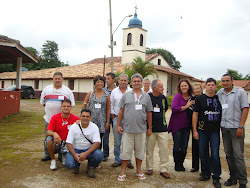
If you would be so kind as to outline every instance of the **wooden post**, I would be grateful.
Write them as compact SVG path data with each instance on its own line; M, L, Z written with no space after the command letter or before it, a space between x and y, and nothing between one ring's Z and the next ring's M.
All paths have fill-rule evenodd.
M22 57L17 57L17 68L16 83L16 89L19 89L20 91L21 87L21 80L22 66Z

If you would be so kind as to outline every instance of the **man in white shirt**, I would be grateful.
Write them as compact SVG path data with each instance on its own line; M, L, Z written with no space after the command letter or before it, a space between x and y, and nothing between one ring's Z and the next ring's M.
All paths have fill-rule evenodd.
M112 163L112 167L117 167L121 165L120 152L121 139L122 135L117 133L116 129L117 121L117 117L119 113L120 108L119 105L120 100L123 94L127 92L133 90L127 86L128 84L128 75L126 74L120 74L118 78L119 87L116 88L112 91L111 96L111 114L113 121L113 125L114 143L114 152L115 160L113 164ZM130 161L127 167L132 169L134 168ZM122 120L121 126L123 125L123 121Z
M47 128L50 122L50 120L52 116L61 112L61 102L65 99L69 99L71 102L71 106L74 106L75 104L74 96L71 90L67 87L63 85L62 86L63 80L63 76L61 72L55 72L53 76L53 84L46 86L41 93L40 102L44 107L45 111L44 120L45 120L44 125L45 129L45 133L44 148L45 152L44 157L40 160L45 161L46 161L51 159L47 150L46 143Z
M152 89L150 88L151 82L148 78L144 78L143 83L143 91L146 93L152 93Z
M91 111L88 109L83 109L81 110L80 119L81 120L80 124L73 124L69 130L66 142L69 151L66 156L66 161L65 166L69 169L74 169L74 173L77 174L79 173L79 169L80 165L83 161L87 159L88 160L87 171L88 175L91 179L95 177L95 168L99 166L103 159L103 152L99 149L101 140L100 137L99 130L96 124L90 122L91 118Z

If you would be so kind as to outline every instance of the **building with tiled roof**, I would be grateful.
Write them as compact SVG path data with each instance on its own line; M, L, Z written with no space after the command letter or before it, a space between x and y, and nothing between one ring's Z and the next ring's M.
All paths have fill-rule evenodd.
M67 86L72 90L75 95L76 100L82 101L84 97L89 91L93 90L93 78L98 75L104 75L109 72L111 72L111 58L96 58L86 63L70 66L60 67L48 69L22 72L22 84L29 85L33 86L36 91L36 96L39 97L39 93L43 90L44 87L52 83L52 78L54 73L59 71L63 73L64 78L64 82L63 84ZM168 63L163 57L163 56L156 53L154 54L146 54L146 34L147 30L141 28L136 25L131 24L130 27L123 29L123 44L122 57L114 57L114 73L120 72L124 72L126 66L130 66L134 59L139 56L144 60L148 61L154 64L157 71L157 76L163 83L165 90L165 95L169 96L174 94L174 92L178 83L181 79L187 79L191 81L191 82L200 81L200 80L172 68ZM0 73L0 82L4 83L5 88L11 85L15 84L16 72L8 72L6 73ZM147 77L151 80L157 77L151 76Z

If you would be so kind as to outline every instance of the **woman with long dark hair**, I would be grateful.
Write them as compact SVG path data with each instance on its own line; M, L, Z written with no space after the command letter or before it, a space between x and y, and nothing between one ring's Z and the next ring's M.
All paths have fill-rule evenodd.
M180 81L177 86L177 90L178 92L173 98L172 104L171 106L172 112L168 128L168 132L172 132L173 140L174 144L173 149L173 154L175 165L175 170L178 171L185 171L183 164L186 156L189 138L191 126L190 122L188 118L186 110L192 105L194 104L194 100L192 100L188 98L192 96L193 91L192 87L188 80L180 80Z

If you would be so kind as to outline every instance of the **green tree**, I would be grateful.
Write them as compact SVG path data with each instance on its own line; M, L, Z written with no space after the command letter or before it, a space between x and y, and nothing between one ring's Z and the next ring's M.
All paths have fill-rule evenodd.
M0 73L5 72L13 72L13 64L0 64Z
M227 69L227 74L230 74L234 80L242 80L243 79L243 75L241 74L236 70L231 69Z
M150 75L155 75L157 76L156 70L153 64L147 61L143 61L141 57L136 57L138 58L135 58L131 65L131 66L126 65L125 68L124 72L117 72L116 75L117 79L119 75L123 73L127 74L128 76L129 83L131 82L131 78L133 74L138 73L140 73L142 76L144 78Z
M23 63L25 64L21 65L29 70L36 70L37 69L37 65L32 63ZM35 48L31 47L25 47L25 49L26 49L33 55L39 58L39 53Z
M148 61L143 61L141 57L136 57L138 58L135 58L131 65L131 74L133 75L135 73L140 73L142 76L144 78L150 75L154 75L155 74L156 76L156 70L153 63L151 63Z
M176 60L175 56L170 52L165 49L161 48L147 48L146 50L146 54L152 54L157 53L163 56L164 58L167 62L173 69L178 70L182 67L181 66L180 62Z
M47 40L45 44L43 44L42 53L40 57L41 60L40 61L37 67L37 69L42 69L53 68L63 66L68 66L68 63L61 62L58 55L58 45L55 41L51 41Z

